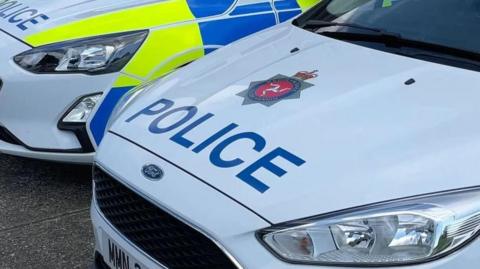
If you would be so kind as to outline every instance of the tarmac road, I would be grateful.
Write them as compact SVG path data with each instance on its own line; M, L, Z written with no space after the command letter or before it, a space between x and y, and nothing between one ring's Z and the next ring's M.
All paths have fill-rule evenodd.
M91 195L91 168L87 166L75 166L63 164L36 161L0 155L0 269L27 269L31 268L52 269L89 268L93 259L93 236L89 216L89 210Z

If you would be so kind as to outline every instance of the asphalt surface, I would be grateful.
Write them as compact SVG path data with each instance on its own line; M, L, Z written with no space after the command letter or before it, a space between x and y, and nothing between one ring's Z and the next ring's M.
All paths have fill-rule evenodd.
M93 236L89 216L89 210L91 195L91 169L87 166L77 166L37 161L0 155L0 269L16 269L41 268L52 269L89 268L93 259Z

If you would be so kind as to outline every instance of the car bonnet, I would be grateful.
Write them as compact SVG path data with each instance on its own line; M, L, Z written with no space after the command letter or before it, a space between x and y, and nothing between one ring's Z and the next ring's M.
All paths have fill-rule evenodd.
M391 54L323 37L286 24L245 39L215 53L169 76L150 87L119 116L112 127L111 132L158 155L241 202L273 222L280 222L392 199L478 185L480 150L480 125L476 124L480 111L478 104L480 93L474 85L480 85L480 76L475 72ZM165 180L174 180L165 175Z
M151 7L157 8L167 2L170 9L178 7L179 15L183 16L182 10L190 12L185 1L143 0L72 0L68 1L58 0L41 1L29 0L0 0L0 30L5 32L33 46L38 46L50 43L80 38L94 35L111 33L121 31L144 29L152 25L159 25L158 19L153 16L139 20L144 13L146 17ZM123 18L123 24L113 24L117 18ZM176 21L176 17L172 13L171 20Z

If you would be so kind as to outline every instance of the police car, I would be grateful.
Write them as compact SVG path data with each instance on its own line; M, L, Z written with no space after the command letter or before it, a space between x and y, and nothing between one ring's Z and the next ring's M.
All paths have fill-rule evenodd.
M113 0L91 1L78 0L68 1L0 0L0 152L27 157L66 162L91 163L94 150L100 142L113 107L122 95L135 86L162 76L233 41L291 18L312 6L318 0Z
M480 2L467 0L324 0L299 18L239 41L171 74L159 81L133 90L119 103L96 157L94 177L94 196L91 214L96 237L96 260L99 268L255 268L338 268L402 267L424 269L477 268L480 263L480 186L479 100L480 38L471 34L480 31Z

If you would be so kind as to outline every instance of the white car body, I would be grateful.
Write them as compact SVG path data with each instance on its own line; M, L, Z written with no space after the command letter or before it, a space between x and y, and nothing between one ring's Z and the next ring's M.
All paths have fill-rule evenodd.
M480 92L473 85L480 85L480 77L477 72L396 55L321 36L286 23L237 42L174 73L148 88L122 111L111 127L98 151L95 163L110 176L140 196L208 236L221 247L239 268L271 269L288 268L338 268L333 266L310 266L283 262L265 248L256 237L255 232L271 225L375 203L408 197L478 186L480 150L479 138L480 126L474 123L480 114L478 103ZM109 259L108 239L114 242L132 259L129 267L155 269L164 267L124 235L107 219L94 198L91 210L96 237L96 250L110 266L119 266ZM300 95L271 102L249 101L245 92L254 82L267 80L279 74L290 77L302 71L314 72L307 81L311 86L299 91ZM474 268L480 264L480 240L475 240L455 253L437 260L407 267L422 269ZM159 181L148 180L141 170L149 163L162 168L165 176ZM270 167L252 165L280 147L288 153L274 159ZM230 124L237 126L219 139L206 140ZM165 116L167 110L186 106L194 108ZM224 142L233 136L247 133L248 139ZM159 100L169 100L175 104L167 109L166 103ZM187 116L188 121L177 123ZM191 118L184 113L195 114Z
M294 0L234 0L204 2L196 0L136 0L68 1L60 0L44 1L24 0L20 1L0 0L0 114L0 152L25 157L55 161L78 163L92 163L94 151L101 139L111 108L124 92L142 83L158 78L160 72L168 65L175 69L202 55L256 31L261 30L291 18L315 2L311 0L302 0L298 3ZM44 40L55 40L54 44L60 42L121 32L141 30L148 30L151 36L183 25L192 26L192 29L202 27L203 32L192 38L199 39L200 44L194 48L187 46L184 51L180 41L173 38L163 41L180 45L177 52L166 55L150 67L140 68L142 74L133 72L127 68L115 73L92 75L75 73L34 74L18 66L14 61L14 57L35 47L51 44ZM103 98L94 110L98 115L96 122L92 112L85 125L85 130L81 131L81 137L72 131L59 128L59 122L82 97L103 92ZM119 18L106 16L144 7L147 12L149 6L160 6L164 4L165 8L159 16L171 16L172 19L141 18L142 13L135 15L138 23L127 17L111 29L105 26ZM105 19L98 25L98 29L89 29L84 25L76 23L102 18L105 14ZM195 17L191 19L176 18L177 14L190 13L189 6ZM215 36L215 28L222 27L222 23L228 24L219 36ZM178 37L185 38L182 31L178 29ZM153 46L149 46L150 52L157 49ZM186 59L190 54L195 54L192 59ZM195 33L201 30L195 29Z
M24 20L20 22L11 22L8 17L0 20L0 77L3 83L0 93L0 126L7 129L16 139L15 143L9 143L0 139L0 152L18 156L56 161L83 163L91 162L94 152L82 153L80 143L73 132L57 129L58 122L70 107L82 96L109 89L119 73L96 76L89 76L82 74L33 74L21 68L13 61L13 57L32 48L25 40L28 36L72 21L72 17L76 16L76 20L87 18L95 14L95 9L100 14L113 8L120 9L139 2L109 0L102 3L91 1L87 3L80 1L71 1L67 3L63 1L26 1L16 2L12 5L7 1L1 1L2 18L13 11L32 10L32 13L21 13L20 18Z

